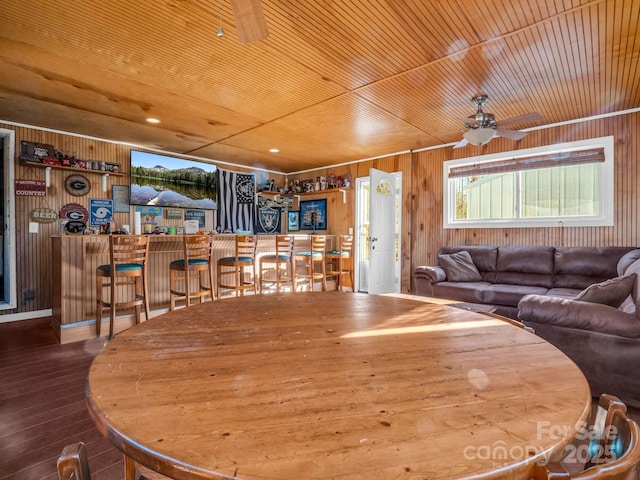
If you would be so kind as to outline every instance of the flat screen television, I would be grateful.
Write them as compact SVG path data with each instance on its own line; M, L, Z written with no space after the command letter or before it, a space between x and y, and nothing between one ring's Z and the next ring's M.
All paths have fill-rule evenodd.
M131 155L130 182L130 204L137 205L177 208L210 209L216 209L216 191L217 167L212 164L132 150Z

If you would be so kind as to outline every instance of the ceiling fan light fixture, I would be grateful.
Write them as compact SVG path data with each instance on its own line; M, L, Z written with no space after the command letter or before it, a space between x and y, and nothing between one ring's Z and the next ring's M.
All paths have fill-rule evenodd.
M471 128L466 131L463 136L469 143L473 145L480 146L485 144L489 142L496 134L496 130L492 128Z

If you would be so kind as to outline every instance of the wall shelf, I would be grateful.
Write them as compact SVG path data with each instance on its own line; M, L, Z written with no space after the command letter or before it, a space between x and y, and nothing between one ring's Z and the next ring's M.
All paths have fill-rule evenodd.
M342 191L350 191L353 189L350 187L338 187L334 188L310 192L292 193L282 193L275 191L264 191L258 192L259 195L271 197L280 196L290 197L297 196L301 196L301 197L314 195L331 194L338 193Z
M72 172L81 173L79 172L101 175L107 174L111 176L126 176L126 173L106 171L104 170L98 170L86 169L74 167L70 167L58 165L52 165L41 163L20 160L20 163L25 166L31 167L42 168L49 168L59 170L64 170Z

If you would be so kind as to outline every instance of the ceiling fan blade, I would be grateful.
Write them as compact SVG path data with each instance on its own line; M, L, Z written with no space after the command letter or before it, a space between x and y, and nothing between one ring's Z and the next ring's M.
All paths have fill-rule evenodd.
M467 139L465 138L462 139L462 140L455 145L454 146L453 148L460 148L465 146L469 143Z
M519 140L525 137L528 133L529 132L524 132L506 129L501 128L497 128L496 131L497 135L501 137L508 138L514 140Z
M499 127L518 124L529 123L538 121L542 121L544 118L540 113L536 112L532 112L527 114L515 117L512 117L498 122Z
M464 118L460 118L459 120L463 123L467 125L474 126L478 125L478 121L473 117L466 117Z
M231 5L238 34L240 41L244 43L258 41L262 40L268 37L268 30L261 4L261 0L231 0Z

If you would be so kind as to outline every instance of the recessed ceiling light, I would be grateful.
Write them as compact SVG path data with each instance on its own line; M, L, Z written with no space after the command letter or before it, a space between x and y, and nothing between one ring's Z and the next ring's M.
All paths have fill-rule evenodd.
M271 148L269 151L272 153L279 153L280 150L277 148Z
M154 118L148 118L145 120L149 123L158 124L162 122L158 119Z

